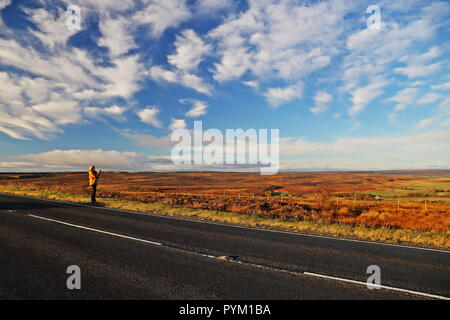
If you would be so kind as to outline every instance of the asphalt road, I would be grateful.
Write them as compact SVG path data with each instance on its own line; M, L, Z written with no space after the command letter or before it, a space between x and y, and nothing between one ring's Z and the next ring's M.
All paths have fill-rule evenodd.
M135 213L26 198L0 195L0 299L7 299L388 299L424 299L450 297L450 252L295 234L262 230ZM370 275L365 271L370 264L380 266L382 288L369 290L364 283ZM81 271L81 290L69 290L66 285L67 269L71 265L78 265ZM224 261L221 256L234 257Z

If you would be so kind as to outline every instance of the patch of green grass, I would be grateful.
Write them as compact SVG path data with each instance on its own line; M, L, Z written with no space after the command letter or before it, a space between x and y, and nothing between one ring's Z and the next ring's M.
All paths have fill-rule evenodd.
M406 198L411 201L435 200L448 201L450 202L450 181L448 182L425 181L389 190L385 190L379 191L380 190L367 191L363 193L371 194L375 196L379 196L383 198L389 199L398 198Z
M175 207L157 203L148 203L110 198L98 198L98 205L104 207L162 215L186 217L196 219L216 222L234 224L251 227L324 235L390 243L397 244L409 244L428 247L432 247L450 249L450 233L438 233L417 231L401 229L370 228L336 224L330 224L308 221L294 221L268 218L250 214L245 214L180 207ZM5 193L79 203L84 204L90 204L90 196L71 194L47 191L0 186L0 192Z
M279 196L288 197L292 197L292 195L290 193L281 191L274 191L273 193L272 191L272 196Z

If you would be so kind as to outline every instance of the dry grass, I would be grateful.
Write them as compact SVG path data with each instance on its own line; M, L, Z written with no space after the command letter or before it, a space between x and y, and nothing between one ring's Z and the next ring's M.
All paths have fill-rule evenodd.
M134 201L159 203L170 206L183 206L189 208L257 215L266 218L299 221L307 221L377 228L396 229L449 233L450 227L450 178L444 173L437 176L422 176L409 174L311 173L301 173L283 174L268 177L255 174L231 173L179 173L149 174L111 173L105 172L102 176L98 192L100 197ZM21 174L11 175L0 175L0 185L75 194L88 195L87 176L84 172L70 174L58 173L45 176ZM383 200L375 201L374 196L380 196ZM401 200L398 208L397 198ZM180 196L173 193L185 193ZM425 211L425 199L428 203Z
M360 229L370 234L369 238L363 235L357 237L375 240L379 240L370 230L388 230L395 233L406 231L412 232L440 234L448 237L450 233L450 171L429 171L431 172L399 173L281 173L274 176L262 176L258 174L238 173L125 173L103 172L97 194L108 201L119 200L125 203L140 203L144 206L152 206L156 210L160 204L166 210L183 208L187 212L205 210L210 217L212 212L225 212L234 214L233 218L246 216L250 219L257 218L266 221L282 221L286 224L314 226L323 225L321 231L330 234L341 228ZM0 186L9 189L35 191L51 196L55 194L64 194L77 200L80 195L88 197L87 173L39 173L37 174L0 174ZM319 232L312 227L308 227L307 232ZM327 225L332 225L331 230L323 231ZM350 232L347 236L357 236Z
M103 198L99 200L100 204L106 207L164 215L179 216L211 221L254 227L333 236L398 244L409 244L428 247L450 249L450 233L428 232L403 229L385 228L371 228L359 225L330 223L326 221L300 220L295 220L285 217L277 218L256 214L248 214L244 209L242 213L216 210L197 209L184 206L170 205L154 202L147 202L124 200L113 198ZM60 192L13 186L0 186L0 192L27 196L40 197L57 200L85 203L89 203L89 196L80 194L73 194ZM238 205L239 210L243 209ZM345 211L345 208L339 209Z

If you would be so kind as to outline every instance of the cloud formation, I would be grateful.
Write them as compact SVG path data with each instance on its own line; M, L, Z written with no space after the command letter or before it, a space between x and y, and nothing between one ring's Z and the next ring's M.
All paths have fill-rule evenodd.
M269 123L301 136L304 132L286 118L305 119L328 121L329 131L319 134L324 140L343 139L356 146L370 128L377 127L381 130L403 130L403 137L418 137L417 132L424 133L448 127L449 103L446 94L450 87L448 73L449 51L444 39L449 26L450 3L441 0L423 1L413 0L381 1L382 23L380 31L366 27L366 1L328 0L324 1L266 0L219 1L215 0L110 0L36 1L14 6L15 15L0 20L0 132L3 139L46 141L41 143L52 144L53 139L99 123L141 146L164 150L172 145L167 136L169 130L187 127L186 118L200 118L222 126L230 123L220 117L228 111L244 113L234 123L238 126ZM72 30L66 26L68 4L80 5L82 14L81 30ZM307 149L315 142L313 129L302 146ZM0 10L10 10L11 0L2 0ZM10 163L11 167L32 163L27 160L17 160ZM417 163L429 161L418 154L415 158ZM380 114L392 121L371 123L380 119ZM337 122L345 124L346 128L334 127ZM261 111L256 118L254 105ZM355 135L346 139L347 130ZM310 113L324 116L312 117Z
M297 83L283 88L279 87L273 88L269 88L264 95L269 103L274 107L278 107L283 104L291 101L295 99L301 99L303 95L303 85L302 81Z
M157 114L161 111L156 107L146 107L138 112L137 114L142 122L153 125L154 127L158 127L158 128L162 127L162 126L161 122L157 119Z

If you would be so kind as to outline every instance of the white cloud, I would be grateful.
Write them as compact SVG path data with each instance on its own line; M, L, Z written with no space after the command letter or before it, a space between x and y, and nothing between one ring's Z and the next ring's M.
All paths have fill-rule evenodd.
M388 116L388 118L391 123L395 123L395 122L397 118L397 113L390 113ZM398 111L397 109L396 111Z
M77 53L80 52L75 50L71 53L58 51L51 55L47 55L39 53L31 47L25 47L20 44L15 39L8 40L0 39L0 60L2 64L17 68L31 73L37 76L41 76L49 80L61 82L71 83L75 89L81 86L99 87L97 81L93 78L91 74L86 73L77 60Z
M326 92L324 91L318 91L314 99L315 101L315 107L310 108L310 111L315 114L318 114L326 111L328 107L328 103L332 100L332 96Z
M318 114L322 113L326 111L328 107L326 105L322 104L323 105L316 105L315 107L311 107L310 110L313 113L317 115Z
M407 104L399 103L401 104L397 104L394 108L395 111L400 111L405 110L407 106L405 105Z
M122 132L122 135L127 138L134 142L136 145L149 148L168 149L173 147L177 142L173 142L171 139L171 134L163 137L157 137L152 135L142 134L130 132Z
M173 83L181 82L181 80L180 75L172 71L166 70L159 66L155 66L150 69L149 73L151 77L152 78L156 81L165 81Z
M65 99L59 94L54 91L48 101L44 96L51 91L45 87L53 82L42 82L40 78L32 79L11 75L5 72L0 72L0 79L2 83L0 90L0 131L16 139L28 139L30 135L43 139L47 139L51 133L61 132L59 125L75 123L80 120L79 110L77 102ZM44 95L40 98L35 95L40 93ZM43 83L45 90L39 87ZM27 100L31 106L26 106Z
M291 101L295 99L301 99L303 95L303 82L299 82L295 84L284 88L276 87L278 88L269 88L264 94L264 95L268 101L272 106L277 107L283 104Z
M186 121L183 119L172 119L170 127L169 127L171 130L182 129L186 128Z
M157 114L159 113L159 109L156 107L148 107L139 111L137 114L142 122L153 125L154 126L158 128L161 128L162 126L160 122L157 118Z
M356 89L352 93L352 99L353 105L348 111L349 116L354 116L362 111L371 101L375 99L383 93L382 89L389 83L382 79L378 79L370 84L364 87Z
M143 24L151 26L150 33L152 37L157 38L161 36L166 29L178 26L182 22L187 20L192 16L186 4L186 0L143 0L145 7L136 14L133 17L134 22L139 25Z
M443 2L424 3L413 5L401 1L415 11L408 11L400 4L386 3L387 7L409 13L394 19L387 15L380 33L365 29L365 19L361 16L361 26L355 25L348 12L364 12L363 4L338 0L313 3L287 0L250 0L241 12L221 10L233 7L232 1L202 0L191 2L180 0L145 0L137 2L130 0L78 0L85 14L97 13L100 34L97 44L106 48L100 57L86 50L73 47L69 40L76 32L66 28L64 11L55 6L53 10L26 9L27 17L33 25L29 30L17 30L17 34L6 34L2 24L0 42L0 61L9 71L0 73L0 131L18 139L37 137L44 139L62 131L65 125L83 123L83 117L119 117L126 111L114 104L125 104L140 90L146 75L157 81L178 84L206 95L212 95L214 86L196 69L204 67L205 57L216 59L209 70L215 80L222 82L244 77L243 84L255 88L275 107L302 97L303 83L310 85L310 80L331 82L343 78L345 91L351 93L353 105L348 112L354 116L381 95L388 79L396 72L412 78L427 76L445 68L445 45L426 47L436 34L435 30L448 19L448 4ZM174 43L169 45L168 65L153 65L146 55L150 50L141 55L135 35L143 29L143 25L148 25L153 42L171 27L178 34ZM205 12L221 11L221 23L203 37L204 29L198 33L190 29L179 31L174 29L193 16L190 9L196 12L204 7ZM338 72L326 80L321 72L308 79L310 74L341 60L334 57L348 54L341 69L329 67ZM206 114L208 106L197 101L184 116L196 117ZM311 111L317 113L326 110L328 102L318 96ZM397 97L396 110L405 109L415 92L410 92L409 99ZM141 116L141 121L162 127L155 114ZM437 102L438 95L426 94L417 104ZM445 90L449 88L449 82L430 86L434 90ZM431 81L414 81L410 86L418 86ZM0 9L8 5L10 1L1 1ZM349 30L358 30L354 34L348 35ZM164 40L173 39L168 33ZM446 109L444 102L439 108ZM197 27L189 23L188 28Z
M433 85L432 84L431 89L436 90L450 90L450 81L448 82L437 85Z
M245 49L239 48L234 49L236 50L229 50L222 52L221 64L215 63L216 72L215 70L214 78L216 81L221 82L228 81L233 79L238 78L244 74L247 70L250 63L250 56Z
M429 104L434 102L441 98L441 95L434 93L428 93L418 100L417 101L416 103L420 105Z
M176 49L174 54L168 55L167 59L169 63L176 67L176 68L185 72L191 72L196 70L203 59L207 54L209 54L212 48L210 44L206 44L193 30L189 29L184 31L176 38L175 45Z
M446 118L441 124L442 126L446 126L450 127L450 117Z
M304 138L280 138L280 156L284 159L291 159L289 168L326 167L330 169L365 170L371 169L375 170L398 169L412 168L421 169L431 166L446 168L450 167L450 149L448 145L450 138L450 130L435 130L408 135L390 135L370 137L340 137L329 143L310 141ZM281 169L287 169L286 165Z
M450 140L450 130L435 130L407 136L398 136L392 135L369 137L340 137L329 143L309 141L304 138L281 138L280 143L280 154L282 158L282 169L312 169L317 168L361 170L423 168L434 166L441 167L450 167L450 150L447 145ZM56 150L35 154L29 154L17 157L13 161L0 163L0 168L21 168L25 167L36 168L69 169L86 170L92 163L100 168L112 170L146 170L161 169L163 165L170 165L170 157L157 158L131 152L105 151L101 150ZM160 138L144 135L124 133L125 136L131 139L141 146L168 149L175 144L170 141L170 135ZM174 170L180 169L172 166L165 169ZM302 156L293 160L292 156Z
M233 5L233 0L198 0L197 3L197 9L199 13L206 14L210 14L220 10L230 9Z
M439 63L435 63L428 65L423 65L415 64L409 65L406 67L402 67L396 68L395 67L394 72L405 75L409 78L423 77L428 76L440 70L442 65L442 63L438 62Z
M12 115L4 111L0 110L0 130L15 139L28 140L30 135L32 135L41 139L47 139L52 133L61 132L61 129L54 123L48 119L39 115L31 109L27 108L20 108L20 110L14 110L14 114Z
M242 85L243 84L249 87L256 89L260 86L259 85L258 81L253 81L249 80L251 81L242 81Z
M377 30L365 28L349 36L347 40L347 49L351 50L351 54L345 56L343 65L344 73L344 79L347 83L347 88L353 88L359 82L365 79L384 75L391 71L391 64L396 62L403 57L405 62L409 62L405 57L410 53L415 42L428 40L431 37L435 28L431 17L422 16L422 18L413 20L409 23L402 25L398 23L388 22L384 22L382 30Z
M443 62L432 63L434 64L425 65L428 61L437 58L442 55L442 50L437 46L432 46L427 52L420 54L409 54L398 59L401 61L407 62L408 65L405 67L394 68L394 72L408 76L408 78L412 78L428 76L440 70Z
M180 99L180 103L192 102L192 108L184 115L187 117L191 117L193 118L201 116L206 114L207 112L208 106L205 102L197 100L184 99Z
M57 124L65 125L70 124L74 124L80 122L81 118L79 105L76 101L64 100L58 101L50 101L40 104L31 106L31 109L35 111L36 113L46 117L53 120Z
M5 72L0 72L0 81L2 85L0 87L0 101L6 104L21 104L23 99L22 94L22 88L16 79Z
M136 47L133 37L130 32L131 25L129 21L123 17L118 17L112 18L106 15L104 15L100 21L99 25L102 36L99 40L98 45L106 47L109 51L110 55L114 58L122 55L126 53L131 49Z
M160 66L154 66L150 69L149 74L152 79L157 82L164 81L171 83L176 83L195 90L200 93L208 95L212 94L212 86L204 83L203 79L195 74L199 65L207 54L211 51L212 47L204 42L194 31L189 29L190 30L184 30L177 38L175 42L175 53L167 56L168 62L174 67L174 71L167 70Z
M429 126L433 123L434 123L436 119L434 118L425 118L427 119L422 119L416 126L416 128L420 130L425 128L425 127Z
M29 103L30 104L34 104L43 103L47 101L51 98L55 97L57 92L63 92L67 90L67 84L59 83L54 81L50 81L40 77L35 78L21 77L19 83L23 91L22 93Z
M1 10L10 5L11 4L11 0L0 0L0 10Z
M118 58L114 60L115 65L112 67L106 67L98 70L98 75L107 80L107 84L103 85L104 91L103 95L107 97L122 97L126 99L130 98L135 93L140 89L139 82L142 76L141 66L139 62L139 56L126 56L128 57Z
M91 117L97 117L103 115L105 115L111 117L118 117L122 116L126 109L126 108L115 105L112 106L103 108L95 107L85 107L84 110L85 114L86 114Z
M399 103L404 103L411 104L414 102L417 95L419 91L417 88L406 88L396 93L396 95L388 99L388 101L391 101Z
M209 84L205 84L203 80L199 77L193 74L189 74L178 71L175 72L164 69L159 66L155 66L151 68L149 73L152 79L158 82L163 81L180 84L188 88L190 88L200 93L207 95L212 95L212 88Z
M411 86L415 87L420 86L421 86L425 85L425 81L416 81L412 83L411 82Z
M332 96L324 91L318 91L314 99L317 104L325 104L329 103L332 99Z
M41 8L35 9L29 9L25 8L24 11L29 15L31 20L38 28L38 30L29 30L35 36L50 50L54 50L61 46L64 47L67 41L76 31L70 29L65 26L67 17L65 15L63 10L59 8L58 10L57 19L53 14L46 10Z
M382 156L394 151L397 155L407 151L409 157L413 155L419 145L424 148L437 149L436 145L443 146L448 143L450 135L450 131L435 130L412 135L398 136L391 135L370 137L339 137L333 141L328 143L315 142L309 141L303 138L280 138L280 154L285 156L290 155L317 155L329 153L337 156L341 154L348 155L361 153L367 155L377 155ZM444 153L450 153L447 147ZM408 152L408 148L411 148Z
M438 109L438 110L441 114L448 115L450 114L450 98L447 98L439 104Z
M408 106L406 105L410 105L414 103L417 97L419 90L416 88L405 88L405 89L398 91L395 96L392 97L386 100L389 101L396 102L397 104L395 107L395 111L399 111L403 110Z
M347 39L347 48L351 53L345 56L342 64L344 84L343 91L352 91L374 81L377 77L393 78L398 74L403 74L411 78L428 76L439 70L443 65L443 61L429 61L440 58L444 50L437 46L432 46L424 50L430 41L436 34L438 28L448 23L448 13L450 6L442 2L422 2L404 1L398 2L384 1L380 8L386 8L384 15L382 10L382 30L376 30L364 28L350 35ZM398 103L397 109L405 108L405 103ZM424 81L416 82L412 86L422 85ZM402 12L394 18L390 16L394 13ZM398 66L399 62L403 62L406 66Z
M422 54L416 55L412 57L411 61L415 63L424 63L432 59L433 59L437 58L441 56L443 52L438 46L433 46L426 52Z
M4 162L0 162L0 169L2 172L7 171L4 169L17 169L22 170L25 168L35 168L36 166L37 165L31 162L19 161L6 161Z
M72 2L65 0L66 3L79 5L84 9L87 11L89 9L93 10L96 12L104 12L108 11L115 12L123 12L132 9L135 4L135 0L110 0L106 1L102 0L79 0Z
M119 97L128 99L141 88L139 83L144 73L138 55L122 56L134 45L127 26L123 19L112 20L107 11L100 16L100 31L103 33L99 43L109 48L109 65L100 64L86 51L68 45L68 39L76 32L67 29L65 12L60 8L52 11L24 8L35 28L29 28L29 35L22 31L0 39L0 60L2 64L9 67L13 70L18 69L26 72L16 76L16 71L1 72L5 84L0 89L0 111L3 115L0 124L0 130L13 138L27 139L33 136L44 140L55 133L61 133L64 125L83 123L81 105L103 105L109 99ZM98 7L92 2L82 2L81 6ZM45 48L37 50L36 40L40 41ZM113 36L120 36L121 44L116 43ZM130 8L127 4L123 8Z
M139 170L150 169L149 161L151 159L147 156L133 152L105 151L101 149L95 150L77 150L55 150L34 154L28 154L16 157L17 160L25 161L34 164L34 166L65 169L64 168L87 170L87 171L90 165L96 165L96 167L108 170Z
M344 31L342 23L342 18L354 5L340 1L303 5L295 1L249 1L249 6L247 10L237 15L229 15L228 19L209 33L209 37L217 42L220 61L215 64L214 79L221 82L237 79L249 70L261 80L272 79L297 80L314 71L329 65L331 61L331 57L337 54L336 46L339 42L338 38Z

